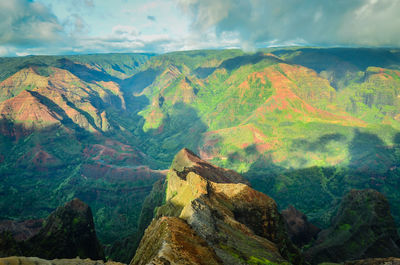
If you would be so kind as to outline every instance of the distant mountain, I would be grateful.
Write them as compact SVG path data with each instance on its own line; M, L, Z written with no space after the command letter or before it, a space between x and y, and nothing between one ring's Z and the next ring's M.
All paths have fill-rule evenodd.
M62 57L43 57L3 58L0 62L0 68L10 71L10 63L16 70L0 83L0 137L1 185L0 216L4 219L20 219L44 217L54 208L75 197L79 197L90 203L94 211L95 221L99 228L99 235L107 243L122 235L117 231L125 231L127 236L134 231L142 202L151 189L152 183L164 174L148 167L154 164L152 160L137 148L136 141L129 141L125 137L132 138L127 126L115 121L113 117L127 112L124 96L119 84L120 80L117 76L135 73L138 67L148 59L150 55L112 55L97 55ZM121 72L111 71L111 65L116 69ZM118 198L122 194L126 194L125 199Z
M142 204L155 182L164 176L175 154L185 147L198 152L201 158L216 165L238 171L248 179L254 188L273 197L281 209L291 205L308 216L311 222L322 228L327 227L343 195L352 189L372 188L381 192L388 198L396 223L400 223L400 197L398 193L400 170L400 120L399 103L400 73L400 49L325 48L272 48L249 54L238 50L206 50L170 53L161 55L145 54L109 54L66 56L32 56L16 58L0 58L0 219L32 219L46 217L52 209L75 197L80 197L91 205L99 236L102 242L108 245L136 233Z

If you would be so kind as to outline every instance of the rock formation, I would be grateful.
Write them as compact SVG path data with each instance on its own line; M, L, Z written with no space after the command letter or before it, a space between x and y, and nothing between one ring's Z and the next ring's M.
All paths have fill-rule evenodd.
M166 203L157 209L157 217L147 229L136 253L130 265L143 264L265 264L272 262L280 264L289 261L298 264L302 263L302 259L288 238L286 233L284 221L277 209L275 201L266 195L251 188L246 180L236 172L216 167L202 160L189 150L183 149L177 154L167 176ZM199 242L199 250L187 242L187 237ZM194 253L203 253L201 263L196 263ZM181 262L180 258L186 261Z
M216 255L214 251L209 246L204 239L197 235L195 231L182 219L175 217L162 217L158 219L154 219L146 231L140 247L131 263L132 264L144 265L151 261L151 264L188 264L211 265L221 264L221 260Z
M331 262L339 262L359 259L393 257L400 257L400 249L399 245L400 241L393 218L391 215L388 201L382 194L374 190L352 190L345 195L340 206L337 214L333 221L333 225L319 234L316 242L312 248L307 251L306 255L313 264L330 261Z
M90 258L96 260L104 259L103 249L97 238L94 226L92 213L90 207L78 199L74 199L63 206L58 208L45 220L44 225L37 234L24 241L17 241L12 235L12 231L7 231L3 232L0 238L0 254L3 256L17 255L28 256L33 256L47 259L64 258L74 258L78 256L81 258Z

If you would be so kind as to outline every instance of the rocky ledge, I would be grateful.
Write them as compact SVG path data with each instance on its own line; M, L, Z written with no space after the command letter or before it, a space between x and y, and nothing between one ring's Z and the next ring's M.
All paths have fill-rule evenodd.
M239 174L233 171L220 168L206 162L187 149L183 149L175 157L166 179L165 203L157 209L156 217L146 230L135 256L130 265L143 264L285 264L289 262L302 265L302 259L297 249L288 238L283 218L278 211L275 201L266 195L251 188L246 180Z

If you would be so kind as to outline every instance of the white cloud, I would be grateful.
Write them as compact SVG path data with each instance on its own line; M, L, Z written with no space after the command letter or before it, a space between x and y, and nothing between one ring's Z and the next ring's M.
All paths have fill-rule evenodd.
M82 0L4 0L0 2L0 55L85 53L108 52L154 52L158 53L181 50L216 48L243 48L250 51L259 47L289 45L351 45L374 46L400 46L400 0L241 0L155 0L139 2L122 0L106 1Z
M259 43L264 43L274 40L280 43L302 40L310 44L331 45L360 45L383 46L400 46L400 0L339 0L331 1L309 0L190 0L175 0L186 14L191 17L194 34L202 34L210 30L214 30L218 36L225 32L235 32L239 34L242 47L247 48L255 47Z
M5 1L0 1L0 44L5 44L19 46L40 45L44 43L55 42L61 39L63 32L63 28L55 16L50 11L50 10L40 3L26 0L9 0Z
M31 55L29 53L25 52L16 52L16 55L19 56L26 56Z
M137 29L133 26L127 25L117 25L112 28L112 34L118 36L125 38L129 38L136 37L139 33Z

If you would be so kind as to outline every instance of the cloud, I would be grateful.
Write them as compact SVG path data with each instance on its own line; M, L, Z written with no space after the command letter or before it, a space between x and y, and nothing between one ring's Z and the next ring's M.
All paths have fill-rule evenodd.
M112 28L112 35L120 37L129 39L129 38L137 36L139 33L137 29L133 26L127 25L117 25Z
M0 56L7 56L9 54L9 50L5 47L0 46Z
M156 21L156 17L154 16L149 15L148 14L147 19L151 21Z
M181 9L192 19L191 28L194 34L204 34L210 31L214 31L219 36L227 32L238 33L242 48L252 49L259 43L291 43L296 42L320 45L352 45L375 46L400 46L400 0L338 0L332 1L310 0L185 0L176 0Z
M73 51L78 53L97 52L99 51L104 52L163 52L170 43L175 42L168 34L141 34L136 27L128 25L117 25L112 28L111 34L102 36L84 37L77 39L78 44L72 47Z
M27 0L8 0L6 1L0 1L0 45L13 45L19 47L25 47L29 46L42 45L45 43L53 43L59 41L62 37L63 31L63 27L55 16L51 13L49 9L40 3Z
M69 10L62 21L53 14L51 5L46 6L40 2L34 2L30 0L10 0L8 1L0 1L0 56L23 56L33 54L60 54L83 53L114 52L160 52L169 51L170 43L174 41L173 38L166 34L142 34L135 26L129 25L115 25L108 31L105 30L99 34L95 35L90 35L91 25L87 24L83 15ZM78 6L92 7L94 5L93 1L87 0L72 0Z

